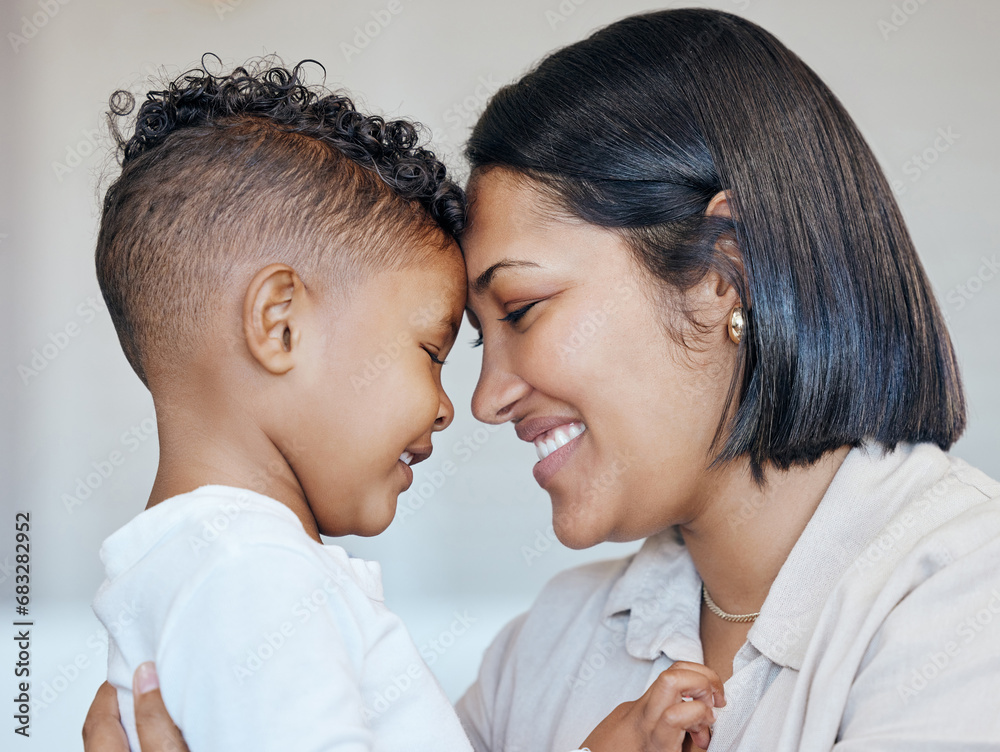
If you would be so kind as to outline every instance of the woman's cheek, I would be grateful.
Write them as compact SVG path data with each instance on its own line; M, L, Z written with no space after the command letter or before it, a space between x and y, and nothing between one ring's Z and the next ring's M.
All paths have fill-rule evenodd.
M555 318L538 332L538 341L545 344L550 355L551 365L571 375L600 380L606 374L612 371L612 339L607 315L597 308L571 311Z

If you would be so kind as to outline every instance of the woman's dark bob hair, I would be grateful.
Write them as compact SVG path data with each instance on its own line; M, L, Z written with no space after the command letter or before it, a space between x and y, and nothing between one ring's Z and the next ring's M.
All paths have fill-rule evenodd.
M889 185L866 142L840 102L809 67L766 30L734 15L710 10L684 8L629 17L547 57L530 74L495 94L475 127L466 151L474 173L498 166L528 177L564 210L588 222L620 231L650 273L681 293L714 269L735 285L748 319L724 417L735 399L737 407L728 426L721 420L715 443L716 463L746 456L759 482L769 462L781 468L814 461L833 448L874 440L891 449L901 442L933 442L947 450L965 428L965 402L956 359L943 319ZM710 199L720 191L729 191L734 220L705 217ZM742 264L720 251L718 240L735 237Z

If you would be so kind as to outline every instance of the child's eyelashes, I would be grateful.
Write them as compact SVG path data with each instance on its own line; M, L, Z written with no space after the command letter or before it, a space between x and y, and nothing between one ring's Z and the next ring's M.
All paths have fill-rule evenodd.
M433 363L440 365L444 365L448 361L439 359L432 351L430 351L427 347L423 348L430 358Z

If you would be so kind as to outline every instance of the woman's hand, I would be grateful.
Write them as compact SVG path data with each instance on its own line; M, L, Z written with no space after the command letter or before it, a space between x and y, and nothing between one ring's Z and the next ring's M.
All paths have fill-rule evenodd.
M678 661L661 674L638 700L621 704L603 721L598 725L582 745L594 752L680 752L686 734L690 734L695 745L706 750L711 740L709 728L715 717L713 708L725 705L723 686L717 674L703 665ZM681 699L691 697L691 702Z
M145 663L138 666L133 679L133 691L135 714L139 740L143 752L189 752L179 730L169 716L164 706L153 663ZM106 682L101 685L89 710L82 730L85 752L129 752L127 737L121 723L116 690Z

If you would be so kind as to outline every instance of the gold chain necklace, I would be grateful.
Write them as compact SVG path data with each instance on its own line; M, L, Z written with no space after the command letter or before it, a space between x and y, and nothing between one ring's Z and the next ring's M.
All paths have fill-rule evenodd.
M736 623L746 623L755 621L760 612L749 614L740 615L730 614L722 610L712 599L703 583L702 590L703 600L711 612L723 620Z

